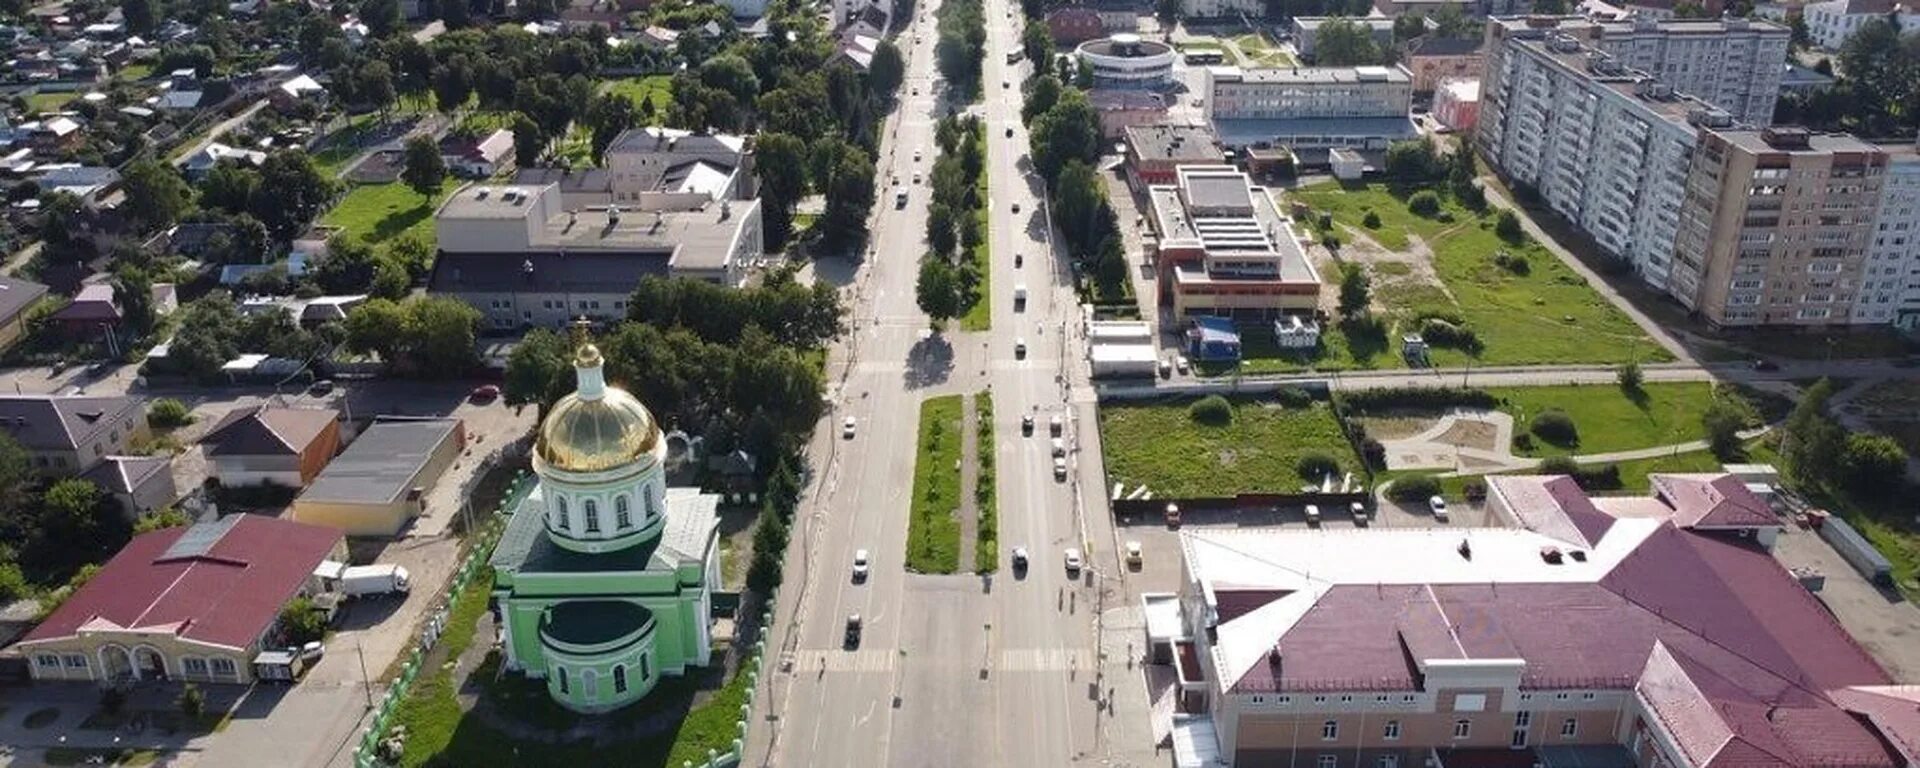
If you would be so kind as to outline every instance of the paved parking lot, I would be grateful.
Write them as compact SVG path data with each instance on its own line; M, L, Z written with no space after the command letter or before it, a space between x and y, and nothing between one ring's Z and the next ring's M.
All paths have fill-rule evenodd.
M1813 567L1825 575L1825 585L1816 594L1854 638L1866 648L1897 681L1920 681L1920 609L1896 593L1883 590L1866 581L1814 532L1790 527L1779 538L1774 549L1775 558L1785 567Z

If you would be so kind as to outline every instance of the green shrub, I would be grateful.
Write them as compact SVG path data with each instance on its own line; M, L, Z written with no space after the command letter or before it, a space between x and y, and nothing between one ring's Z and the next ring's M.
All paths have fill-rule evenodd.
M1548 475L1575 475L1580 471L1580 467L1571 457L1557 456L1544 459L1537 468L1539 474Z
M1534 435L1550 443L1561 446L1570 446L1577 445L1579 441L1577 428L1570 416L1560 409L1548 409L1534 416L1529 425L1529 431Z
M1508 243L1518 243L1524 239L1525 234L1517 216L1510 209L1502 209L1496 217L1495 234Z
M1523 451L1530 451L1534 449L1534 443L1531 435L1524 432L1513 435L1513 445L1516 450Z
M1483 502L1487 495L1487 485L1484 478L1474 478L1463 484L1463 494L1469 502Z
M1420 335L1427 344L1434 347L1456 349L1471 353L1477 353L1484 346L1473 329L1439 318L1429 318L1422 324Z
M280 623L289 645L299 646L312 641L322 640L326 631L326 616L311 601L303 597L296 597L285 605L280 614Z
M1644 383L1644 373L1637 362L1630 361L1619 366L1616 372L1617 383L1625 391L1631 393L1640 392Z
M1361 455L1367 466L1377 470L1386 470L1386 451L1383 444L1378 440L1368 436L1362 442Z
M193 423L194 419L186 405L181 400L170 398L163 398L155 401L149 406L148 415L149 426L158 429L170 429L185 426Z
M1403 503L1422 503L1440 492L1440 483L1436 477L1429 475L1413 475L1393 480L1388 491L1389 498Z
M1496 265L1508 272L1518 276L1526 276L1530 274L1530 262L1525 255L1512 253L1504 249L1495 253L1493 260Z
M1441 209L1439 197L1431 191L1423 191L1412 194L1408 199L1407 204L1408 210L1416 215L1430 217L1439 213Z
M1233 406L1225 397L1218 395L1209 395L1198 400L1190 405L1188 411L1190 419L1197 423L1213 426L1225 426L1233 421Z
M1841 464L1852 485L1866 490L1883 491L1897 488L1904 479L1907 456L1896 440L1883 435L1856 433L1848 436L1843 453Z
M1602 465L1581 467L1574 475L1575 480L1585 491L1602 491L1617 490L1624 487L1620 469L1617 464L1608 463Z
M1302 408L1310 406L1315 398L1312 392L1298 386L1289 385L1280 387L1275 394L1276 401L1285 408Z
M1319 452L1312 452L1301 456L1296 463L1296 472L1305 480L1317 483L1329 475L1336 475L1341 471L1338 461L1330 455Z
M1342 392L1341 399L1358 414L1395 409L1438 410L1463 407L1490 410L1499 406L1498 400L1484 390L1471 388L1451 387L1420 388L1416 387L1398 387Z
M1382 222L1378 213L1369 209L1364 215L1362 221L1362 225L1369 229L1377 229L1382 226Z

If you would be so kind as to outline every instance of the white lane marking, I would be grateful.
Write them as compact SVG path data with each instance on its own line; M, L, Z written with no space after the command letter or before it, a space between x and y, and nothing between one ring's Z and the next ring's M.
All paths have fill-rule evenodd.
M1061 672L1079 669L1090 669L1093 657L1091 652L1085 649L1065 648L1032 648L1028 649L1008 649L1001 652L996 669L1005 672Z
M896 662L897 652L881 649L851 651L837 650L801 650L796 652L794 674L803 678L810 674L818 675L822 669L829 673L840 674L851 673L855 674L892 673Z

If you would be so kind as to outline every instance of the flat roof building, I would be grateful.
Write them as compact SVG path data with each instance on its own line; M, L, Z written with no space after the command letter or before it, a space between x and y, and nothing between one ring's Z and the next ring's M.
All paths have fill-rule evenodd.
M337 528L355 536L393 536L424 511L427 493L458 457L465 444L463 423L456 418L378 420L364 431L338 456L333 458L292 505L292 518L298 521Z
M1417 137L1418 133L1408 115L1412 92L1412 80L1403 68L1373 66L1351 67L1251 68L1222 66L1204 69L1205 114L1223 143L1232 148L1271 143L1295 149L1325 149L1338 146L1383 149L1392 141Z
M1621 65L1654 77L1679 92L1693 96L1732 115L1737 122L1764 126L1771 122L1788 58L1791 30L1782 24L1752 19L1660 19L1644 14L1622 21L1591 21L1578 17L1535 17L1493 20L1488 26L1489 45L1504 35L1505 29L1556 30L1606 54Z
M1321 289L1319 275L1299 243L1292 221L1282 215L1265 188L1253 185L1246 174L1231 166L1183 166L1176 169L1177 184L1149 188L1150 222L1158 236L1159 301L1171 305L1176 322L1190 315L1209 315L1261 321L1290 312L1313 312Z
M1176 183L1176 168L1193 165L1221 165L1224 161L1224 154L1210 128L1203 125L1167 125L1129 126L1124 132L1130 181L1140 188Z

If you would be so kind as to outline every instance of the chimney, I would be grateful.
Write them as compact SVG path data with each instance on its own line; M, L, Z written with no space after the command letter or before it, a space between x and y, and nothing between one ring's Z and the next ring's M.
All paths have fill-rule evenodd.
M1472 558L1472 552L1469 540L1464 537L1456 549L1462 558L1470 561Z

